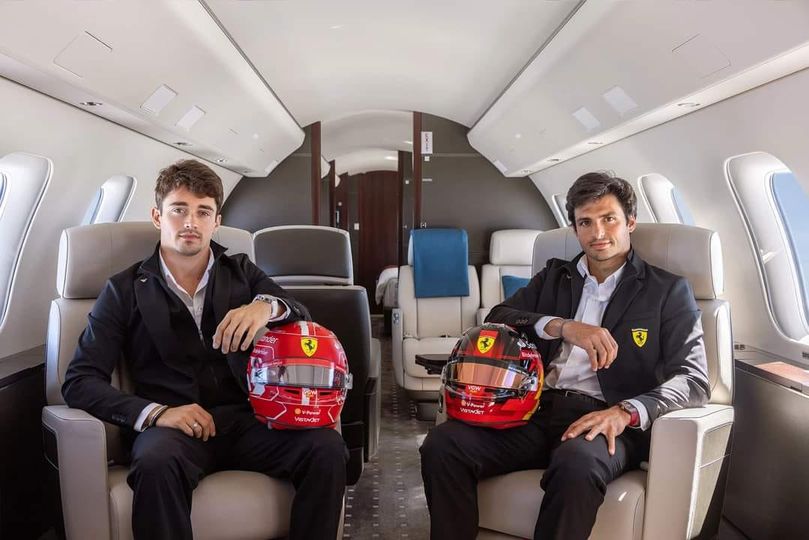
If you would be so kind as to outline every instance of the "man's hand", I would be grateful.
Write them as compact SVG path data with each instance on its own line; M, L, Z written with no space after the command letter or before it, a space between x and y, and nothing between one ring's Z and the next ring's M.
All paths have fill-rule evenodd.
M615 440L625 429L629 425L631 418L630 414L617 406L613 406L605 410L597 411L589 413L583 416L569 426L563 435L561 439L563 441L574 438L589 430L589 432L585 437L586 440L591 441L599 434L604 435L607 440L609 454L614 456L615 450Z
M241 342L241 350L245 351L250 347L257 332L267 324L272 314L271 304L261 301L255 301L250 304L230 310L216 328L212 344L215 349L220 348L223 354L237 351Z
M603 368L608 368L617 357L618 347L617 343L607 329L573 320L564 322L560 319L554 319L546 325L546 332L550 335L560 337L565 341L581 348L587 352L593 372Z
M214 422L212 417L207 411L197 404L192 404L169 408L159 416L155 425L162 427L167 427L180 430L190 437L201 438L204 442L216 434Z

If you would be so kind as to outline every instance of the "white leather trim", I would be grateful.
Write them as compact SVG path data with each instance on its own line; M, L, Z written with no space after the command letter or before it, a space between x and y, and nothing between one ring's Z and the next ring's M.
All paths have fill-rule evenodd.
M507 229L493 232L490 238L490 264L495 265L509 265L530 266L532 255L534 242L536 238L542 231L538 230L522 229Z

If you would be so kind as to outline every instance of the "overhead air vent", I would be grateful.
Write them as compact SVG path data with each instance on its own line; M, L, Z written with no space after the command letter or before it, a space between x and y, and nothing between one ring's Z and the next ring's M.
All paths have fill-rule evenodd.
M153 115L159 115L163 108L177 96L177 93L166 85L162 85L141 105L141 109Z

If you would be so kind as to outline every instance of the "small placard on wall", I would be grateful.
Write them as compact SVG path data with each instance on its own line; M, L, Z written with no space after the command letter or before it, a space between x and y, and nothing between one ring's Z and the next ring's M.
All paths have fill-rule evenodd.
M421 131L421 153L424 155L428 155L433 153L433 131Z

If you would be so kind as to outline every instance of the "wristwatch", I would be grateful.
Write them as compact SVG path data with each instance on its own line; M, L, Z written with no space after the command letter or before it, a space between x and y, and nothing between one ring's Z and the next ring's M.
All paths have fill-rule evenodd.
M634 405L629 402L624 400L617 403L617 406L622 410L628 413L630 417L629 427L639 427L640 423L640 417L639 413L637 409Z
M278 302L277 298L271 295L263 294L258 294L254 297L253 301L258 301L270 304L271 310L270 320L274 318L278 312Z

